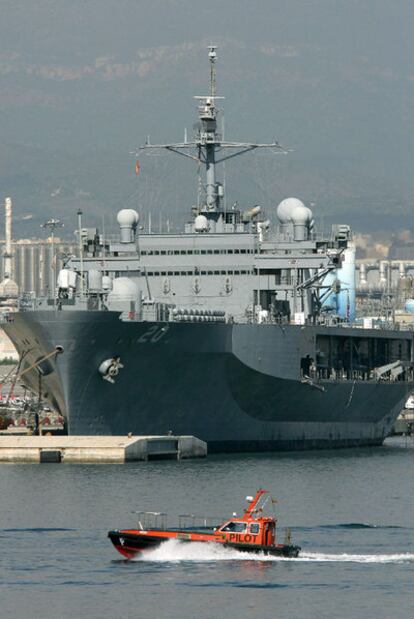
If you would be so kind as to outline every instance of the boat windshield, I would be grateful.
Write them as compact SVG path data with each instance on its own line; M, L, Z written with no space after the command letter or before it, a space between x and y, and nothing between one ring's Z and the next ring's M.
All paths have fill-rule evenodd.
M241 533L245 532L247 524L242 522L236 522L232 521L230 522L229 522L221 528L221 531L228 531L232 532Z

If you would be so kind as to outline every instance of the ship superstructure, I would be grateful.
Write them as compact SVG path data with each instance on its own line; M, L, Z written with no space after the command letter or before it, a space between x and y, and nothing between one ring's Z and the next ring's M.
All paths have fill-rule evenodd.
M23 377L33 390L38 390L65 416L71 433L163 433L196 434L216 450L243 450L381 444L413 385L413 333L353 327L355 304L355 252L349 225L335 225L328 236L317 234L311 210L296 198L286 198L277 207L278 226L274 228L259 205L227 208L223 184L217 180L216 166L225 160L259 148L285 152L277 142L263 144L227 142L218 133L215 77L216 47L209 48L210 72L210 94L199 99L199 122L193 142L159 145L146 144L139 150L165 149L194 160L205 173L191 218L181 234L154 234L138 229L139 214L131 209L123 209L116 215L121 232L118 241L108 241L95 229L78 228L79 257L68 257L57 278L56 295L47 299L22 299L21 309L4 327L21 354L21 372L35 364ZM58 346L61 355L41 360Z

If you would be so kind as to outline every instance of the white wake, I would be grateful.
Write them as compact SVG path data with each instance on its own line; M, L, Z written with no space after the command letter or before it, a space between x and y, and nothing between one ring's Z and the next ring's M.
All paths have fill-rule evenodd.
M187 561L200 562L231 561L263 561L278 562L282 561L297 562L336 562L359 563L414 563L414 553L372 554L351 554L345 553L335 554L316 552L301 551L300 556L296 558L289 558L245 552L223 547L218 544L190 542L181 542L174 540L169 540L155 549L144 552L136 557L134 561L167 562L175 563Z

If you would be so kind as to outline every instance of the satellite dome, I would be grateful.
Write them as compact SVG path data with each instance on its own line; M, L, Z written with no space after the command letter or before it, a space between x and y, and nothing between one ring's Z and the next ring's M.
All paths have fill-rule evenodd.
M137 301L139 296L139 288L136 282L129 278L125 277L114 278L112 282L112 290L108 293L107 302L111 311L129 311L131 301Z
M204 232L208 230L209 226L208 220L206 216L200 214L200 215L196 216L194 223L194 227L196 232Z
M301 207L306 208L302 201L296 198L291 197L285 199L280 202L277 208L277 216L281 224L286 224L292 222L292 213L297 207Z
M117 220L120 227L125 227L132 228L136 226L139 220L139 215L135 210L131 209L123 209L118 212L117 216Z
M291 215L291 219L294 224L307 224L311 222L313 216L312 211L301 203L301 204L296 206L293 210Z
M112 280L112 291L110 294L111 298L117 297L126 300L134 300L137 298L139 289L135 281L129 278L125 277L119 277Z

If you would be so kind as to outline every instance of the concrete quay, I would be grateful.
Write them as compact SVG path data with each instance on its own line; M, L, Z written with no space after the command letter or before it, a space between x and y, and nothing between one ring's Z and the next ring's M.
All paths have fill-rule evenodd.
M0 440L0 462L27 463L45 463L49 462L76 463L123 463L131 461L145 461L159 459L182 459L206 457L207 453L207 444L196 437L190 436L90 436L11 436L1 435Z

